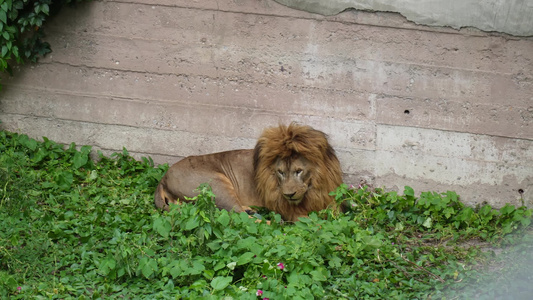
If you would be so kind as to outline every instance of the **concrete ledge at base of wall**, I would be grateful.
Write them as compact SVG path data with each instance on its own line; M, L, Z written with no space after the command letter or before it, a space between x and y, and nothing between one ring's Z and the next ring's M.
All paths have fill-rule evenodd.
M293 8L323 15L335 15L349 9L385 12L398 12L408 20L419 24L433 26L445 26L457 29L465 27L473 27L485 31L494 31L519 36L533 36L533 3L529 0L485 1L473 0L452 0L444 1L422 0L275 0L275 1Z

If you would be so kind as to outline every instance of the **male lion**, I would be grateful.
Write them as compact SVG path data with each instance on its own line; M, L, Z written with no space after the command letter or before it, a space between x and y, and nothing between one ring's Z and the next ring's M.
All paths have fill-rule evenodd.
M251 212L250 206L265 207L278 213L287 221L295 221L300 217L307 216L309 212L324 209L329 206L336 207L335 203L329 193L337 188L342 182L340 164L324 133L307 126L292 123L288 126L280 126L264 130L254 149L229 151L205 155L187 157L172 166L161 180L155 193L155 205L159 208L168 210L169 203L176 203L178 199L192 198L196 195L194 191L201 183L209 183L216 197L215 202L217 207L228 210Z

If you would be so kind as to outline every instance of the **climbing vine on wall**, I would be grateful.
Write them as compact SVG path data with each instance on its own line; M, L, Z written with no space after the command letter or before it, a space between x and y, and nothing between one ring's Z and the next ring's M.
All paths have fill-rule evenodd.
M43 56L52 51L50 45L43 40L45 23L48 18L59 11L65 5L89 0L0 0L0 73L7 73L12 76L13 74L12 68L13 64L21 64L25 62L36 62L38 58ZM3 87L0 82L0 89Z

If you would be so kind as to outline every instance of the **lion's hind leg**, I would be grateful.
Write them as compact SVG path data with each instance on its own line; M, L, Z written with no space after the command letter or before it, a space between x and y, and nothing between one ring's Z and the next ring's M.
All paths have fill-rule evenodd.
M229 211L233 210L237 212L246 212L249 214L256 212L248 206L243 205L243 203L239 197L237 189L229 178L223 173L219 173L213 180L210 184L213 192L215 195L215 202L218 207Z

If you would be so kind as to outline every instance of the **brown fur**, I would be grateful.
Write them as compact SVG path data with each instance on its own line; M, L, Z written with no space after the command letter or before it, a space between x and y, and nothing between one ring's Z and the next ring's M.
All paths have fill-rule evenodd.
M295 221L300 217L307 216L309 212L323 209L335 204L329 193L337 188L342 182L340 165L333 149L329 144L325 134L308 126L303 126L293 123L288 126L281 125L264 131L253 150L236 150L186 158L173 165L163 177L156 190L154 199L156 207L168 210L168 205L195 195L194 189L202 183L209 183L215 195L215 203L220 208L238 211L250 211L250 206L265 207L278 213L287 221Z
M340 164L333 149L328 142L325 134L308 126L301 126L293 123L288 126L281 126L265 130L256 145L254 152L254 172L256 187L265 207L281 214L285 220L294 221L299 217L307 216L309 212L322 210L335 203L328 192L334 191L342 182L342 174ZM274 173L273 166L278 159L289 161L302 157L309 161L310 175L308 188L302 200L296 205L287 201L278 185L278 179Z

